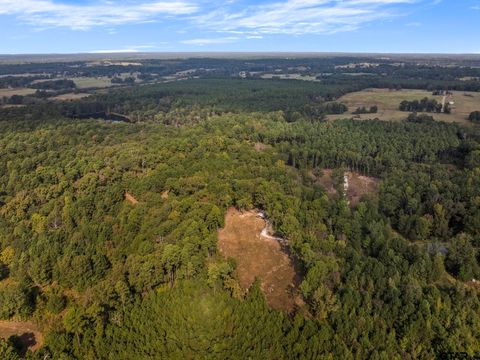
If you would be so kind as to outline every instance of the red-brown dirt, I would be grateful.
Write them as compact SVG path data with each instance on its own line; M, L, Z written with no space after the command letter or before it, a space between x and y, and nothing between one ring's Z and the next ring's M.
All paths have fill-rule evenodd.
M300 282L300 277L295 270L294 262L288 253L288 249L273 237L261 235L267 225L266 221L260 216L258 211L241 212L232 208L226 213L225 227L219 231L219 240L218 244L219 250L224 257L237 259L237 276L242 287L247 290L258 277L261 281L261 287L268 304L273 308L290 312L294 309L297 298L297 289Z
M30 322L10 321L0 321L0 338L8 339L10 336L15 335L19 337L21 342L25 348L35 352L38 349L42 346L44 341L42 333L38 329L34 324Z

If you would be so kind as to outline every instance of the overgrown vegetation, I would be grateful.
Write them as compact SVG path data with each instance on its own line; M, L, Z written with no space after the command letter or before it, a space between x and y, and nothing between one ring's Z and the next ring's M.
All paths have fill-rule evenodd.
M480 351L480 297L475 279L480 278L480 145L474 133L467 133L458 126L416 117L400 123L345 120L330 122L321 120L327 111L343 111L342 106L325 100L349 90L339 85L283 81L202 79L176 83L126 88L71 103L39 104L17 109L2 109L0 117L0 304L0 318L36 318L45 334L45 346L28 357L62 359L206 358L210 359L373 358L432 358L445 351L464 351L472 355ZM292 316L268 308L257 281L246 295L239 294L234 262L222 258L217 249L217 230L224 225L225 212L230 207L264 210L278 234L287 240L304 273L300 289L303 301ZM351 208L343 194L341 180L345 169L380 178L379 189ZM71 119L65 116L106 110L129 115L134 123ZM339 191L331 198L311 174L325 168L335 168ZM16 358L11 344L1 342L0 353ZM125 201L126 191L139 202Z

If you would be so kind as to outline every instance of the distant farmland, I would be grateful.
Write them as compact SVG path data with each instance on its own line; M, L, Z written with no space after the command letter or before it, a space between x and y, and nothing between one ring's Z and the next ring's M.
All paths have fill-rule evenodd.
M14 95L19 95L23 96L31 94L34 94L36 91L36 89L24 88L14 88L12 89L0 89L0 98L5 97L10 97Z
M441 103L443 97L432 95L432 92L424 90L403 90L397 91L386 89L367 89L362 91L350 93L342 97L338 100L348 106L349 114L331 115L327 116L331 120L341 119L354 116L360 120L371 119L377 118L381 120L392 121L400 121L406 119L409 113L398 110L400 103L404 100L412 101L415 100L420 100L425 97L436 100ZM448 122L456 122L465 125L471 125L467 118L472 111L479 110L480 106L480 93L472 92L453 91L451 96L448 97L447 101L453 101L455 105L451 105L451 114L435 113L430 114L437 120ZM369 107L374 105L378 106L378 113L374 114L369 114L353 115L352 113L359 107Z

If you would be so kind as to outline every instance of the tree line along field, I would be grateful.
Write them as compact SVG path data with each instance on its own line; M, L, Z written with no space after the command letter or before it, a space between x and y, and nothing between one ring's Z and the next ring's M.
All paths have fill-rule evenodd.
M432 95L432 92L421 90L403 90L379 89L366 89L361 91L350 93L341 97L338 101L342 102L348 106L350 113L359 107L365 106L367 107L375 105L379 108L378 113L374 114L361 114L356 117L360 119L366 119L377 118L381 120L392 121L400 121L405 120L407 113L398 110L400 103L404 100L420 100L424 98L434 99L441 104L443 96L439 95ZM448 122L455 122L467 126L472 125L468 120L469 114L480 106L480 94L475 92L451 91L451 95L447 96L447 102L453 101L451 114L436 113L432 115L436 120ZM337 119L343 117L338 115L329 115L328 119Z
M298 359L340 358L402 359L435 358L446 352L465 352L472 356L480 351L480 296L477 284L480 277L480 144L476 128L450 122L326 120L329 112L344 112L342 96L357 96L366 83L347 75L330 82L224 78L202 78L164 84L137 85L105 90L84 99L34 103L18 108L0 108L0 314L7 325L31 321L41 340L24 355L31 359L203 359ZM26 344L17 336L0 341L0 356L17 360ZM407 91L374 92L380 108L404 100L422 98L423 94L414 90L415 97L405 97ZM77 115L108 112L127 115L129 121L80 120ZM426 80L437 77L437 69L413 68ZM320 61L325 67L352 63L351 59ZM230 69L237 61L203 63ZM282 59L270 66L289 68L293 64ZM271 237L287 240L288 248L282 246ZM338 117L351 117L352 106ZM268 219L271 231L261 235ZM255 217L260 210L266 219Z

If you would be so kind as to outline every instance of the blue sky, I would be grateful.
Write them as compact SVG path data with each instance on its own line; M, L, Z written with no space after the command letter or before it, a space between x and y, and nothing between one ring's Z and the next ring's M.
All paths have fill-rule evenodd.
M224 0L165 0L161 1L147 0L91 1L83 0L0 0L0 53L8 54L23 53L45 53L183 51L293 51L344 52L393 52L480 53L480 0Z

